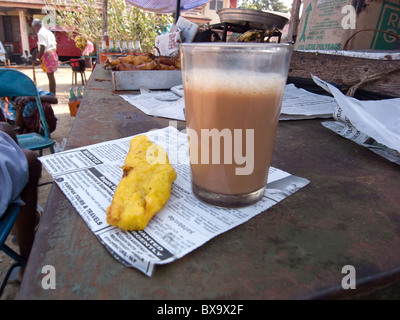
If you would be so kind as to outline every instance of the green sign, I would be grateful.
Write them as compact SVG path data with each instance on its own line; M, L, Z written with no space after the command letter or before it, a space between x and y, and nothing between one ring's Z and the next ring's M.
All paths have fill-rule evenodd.
M306 31L309 18L310 12L312 11L312 7L311 3L310 3L306 11L306 16L305 20L302 34L299 40L299 42L303 41L304 43L306 40Z
M381 50L392 50L393 46L397 39L394 35L400 36L400 5L392 3L388 1L384 1L378 21L374 35L371 44L370 49Z

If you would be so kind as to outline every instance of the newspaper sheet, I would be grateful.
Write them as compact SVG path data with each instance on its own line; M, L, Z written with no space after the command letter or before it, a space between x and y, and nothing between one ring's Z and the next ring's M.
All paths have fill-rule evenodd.
M181 34L182 42L192 42L194 39L199 29L199 26L195 23L188 20L181 16L179 16L176 26L181 30Z
M136 268L151 277L155 265L169 263L182 257L216 236L245 222L284 199L309 183L306 179L294 176L276 168L270 168L267 190L262 200L251 206L235 209L229 209L212 206L199 201L191 192L190 171L187 138L186 134L177 130L174 125L165 128L144 133L154 142L164 147L168 154L170 161L177 173L177 178L173 185L171 195L165 207L154 217L143 231L129 232L109 225L106 221L106 209L110 204L115 190L122 176L122 169L132 136L44 156L40 158L43 165L52 176L57 184L95 235L116 259L127 266Z
M354 98L346 96L337 88L317 77L313 76L315 82L333 95L337 103L333 116L336 121L322 122L323 126L354 142L367 148L385 158L397 164L400 164L400 98L371 101L361 101Z
M140 95L125 94L120 96L125 100L139 109L148 115L155 116L184 121L185 117L184 111L185 107L184 98L173 91L151 91L145 88L140 88Z
M316 94L300 88L298 88L293 84L287 84L285 90L282 105L280 120L297 120L319 118L331 118L333 114L333 111L337 104L334 98L328 96Z
M319 118L331 118L334 110L337 104L333 97L317 94L298 88L293 84L287 84L285 90L282 105L280 120L295 120ZM151 91L145 88L141 88L141 94L137 95L125 94L119 96L148 115L156 116L180 120L185 120L185 103L183 97L183 90L182 85L173 87L170 91Z

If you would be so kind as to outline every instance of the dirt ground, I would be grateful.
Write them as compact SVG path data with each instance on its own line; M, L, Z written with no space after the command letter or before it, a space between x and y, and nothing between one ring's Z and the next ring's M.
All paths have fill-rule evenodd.
M72 69L67 65L59 68L55 75L56 77L56 95L58 99L58 104L52 106L56 117L58 118L56 130L51 135L52 139L56 141L61 146L68 138L73 122L75 118L70 115L68 104L69 94L69 90L72 85ZM11 300L15 299L18 293L19 283L8 283L0 300ZM35 67L36 84L42 89L48 91L49 88L47 75L43 72L40 67ZM14 261L1 251L0 252L0 282L4 277L5 273ZM45 208L48 196L52 185L48 184L40 187L38 192L39 198L38 203L41 208ZM16 69L20 70L33 79L34 73L32 67L16 67ZM45 169L42 169L42 176L39 182L39 184L52 181L52 179ZM7 240L7 244L14 249L18 250L14 243L13 244L11 235ZM91 69L86 69L86 77L88 80L91 73ZM78 76L78 85L81 86L80 74ZM43 154L48 154L49 150L47 149Z

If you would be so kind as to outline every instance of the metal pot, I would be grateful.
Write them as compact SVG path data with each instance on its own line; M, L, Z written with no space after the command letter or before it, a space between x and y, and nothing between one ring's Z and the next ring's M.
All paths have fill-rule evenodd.
M221 23L231 23L243 25L247 25L251 28L265 30L276 28L280 30L283 29L288 20L287 18L277 14L257 10L249 9L225 8L218 11L217 12L220 18Z

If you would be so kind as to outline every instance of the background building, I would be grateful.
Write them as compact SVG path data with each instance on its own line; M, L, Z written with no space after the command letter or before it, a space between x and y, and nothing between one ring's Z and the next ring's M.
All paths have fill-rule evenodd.
M47 14L45 0L0 0L0 39L7 52L7 58L14 62L20 63L20 56L26 51L30 54L34 53L37 48L37 37L32 30L31 23L34 18L44 18ZM81 56L82 52L75 46L75 42L67 36L67 34L61 30L54 27L54 29L49 29L54 32L57 40L59 56L67 59L71 57Z

